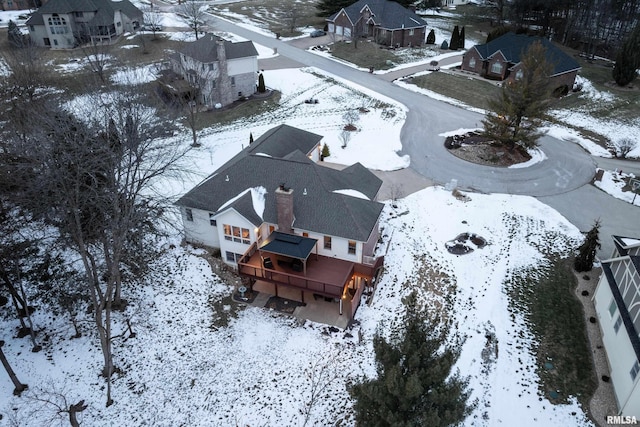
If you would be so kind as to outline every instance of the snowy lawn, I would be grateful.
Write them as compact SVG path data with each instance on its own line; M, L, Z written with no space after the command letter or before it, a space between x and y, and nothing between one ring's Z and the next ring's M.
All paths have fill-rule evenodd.
M229 426L234 425L300 426L310 398L312 364L326 364L335 377L311 411L309 425L328 425L342 419L344 425L354 425L346 383L354 379L376 375L371 340L380 323L387 325L402 312L401 298L417 288L430 310L437 310L465 341L457 368L470 379L471 396L479 405L464 425L589 425L578 404L554 405L539 394L531 336L520 317L510 314L504 283L521 270L546 262L544 251L562 255L581 238L579 231L553 210L530 197L474 194L458 199L441 188L429 188L385 208L382 224L385 236L382 251L388 246L386 272L378 284L372 306L362 305L356 316L357 323L351 331L329 332L326 326L308 322L303 325L292 319L264 309L239 307L228 298L233 288L220 282L196 250L168 245L142 286L127 291L130 304L125 316L131 319L136 338L130 338L121 314L116 315L115 334L124 333L115 343L115 363L123 370L114 380L114 405L105 409L103 381L97 376L101 360L97 340L91 336L71 340L71 323L62 315L52 315L47 305L38 303L34 319L40 337L49 336L42 353L31 353L28 338L14 339L18 322L12 318L1 320L0 338L8 342L3 348L21 381L29 384L31 390L19 398L11 396L12 386L6 375L0 376L1 426L15 418L29 425L49 425L55 411L32 400L33 392L62 392L72 403L84 398L90 407L81 415L85 425ZM463 232L477 233L491 244L461 257L449 254L444 244ZM487 331L494 333L500 350L483 358ZM90 314L82 315L88 323Z
M636 197L636 194L633 192L629 181L636 178L635 175L618 171L608 171L604 170L601 181L595 181L594 185L609 194L616 198L640 207L640 197ZM640 194L640 189L636 192Z

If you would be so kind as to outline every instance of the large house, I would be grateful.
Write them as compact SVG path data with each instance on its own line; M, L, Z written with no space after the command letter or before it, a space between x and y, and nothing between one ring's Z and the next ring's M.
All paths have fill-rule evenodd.
M595 292L593 300L601 329L603 342L610 368L610 376L619 410L619 415L639 417L640 400L640 239L614 236L615 249L610 259L601 262L603 272Z
M340 314L346 313L352 319L364 289L381 266L384 258L374 258L379 235L379 217L384 206L376 200L382 181L359 163L339 170L318 165L322 136L285 125L281 125L268 131L177 201L181 209L186 241L219 249L226 263L237 268L240 275L253 281L260 281L275 285L275 293L281 287L300 291L301 299L320 296L339 302Z
M196 41L184 43L181 49L171 57L171 66L174 72L186 80L189 86L197 91L198 102L211 108L230 104L240 98L252 95L256 92L256 80L258 71L257 52L251 41L237 42L233 43L211 34L206 34Z
M566 54L545 38L536 37L509 32L487 43L475 46L467 51L463 56L461 70L480 75L486 78L494 80L517 80L523 76L521 57L534 42L538 41L542 43L546 50L546 58L553 66L553 70L549 78L552 89L572 88L581 66L570 56Z
M32 42L38 46L49 47L53 49L69 49L86 42L101 43L110 43L114 41L125 32L136 31L143 19L143 13L128 0L113 1L109 0L49 0L32 15L26 22Z
M397 2L388 0L360 0L347 7L341 9L326 20L329 33L346 40L350 40L357 37L372 37L378 44L396 47L421 46L426 42L426 30L427 22L410 10L405 8Z

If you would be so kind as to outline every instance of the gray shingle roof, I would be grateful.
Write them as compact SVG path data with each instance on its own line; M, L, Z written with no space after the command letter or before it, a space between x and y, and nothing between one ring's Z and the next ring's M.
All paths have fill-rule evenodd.
M290 126L282 124L265 132L262 136L254 141L248 148L248 152L254 154L259 153L263 153L274 157L283 158L296 150L300 150L304 154L309 154L312 149L322 140L323 136L319 135Z
M355 24L360 18L361 11L364 7L368 6L372 13L375 24L382 28L392 30L406 28L414 28L427 26L427 22L421 18L411 10L405 8L395 1L383 0L360 0L355 3L343 9L350 19ZM342 10L330 16L327 20L333 22Z
M96 16L92 19L91 24L96 25L105 25L112 24L114 20L114 12L119 9L124 14L131 19L142 17L142 12L128 0L113 1L107 0L50 0L40 7L29 19L26 25L45 25L41 14L46 13L51 13L66 14L76 12L96 12Z
M552 75L558 75L577 70L581 68L575 60L546 39L539 37L529 36L525 34L517 34L509 32L493 40L488 43L474 46L482 59L486 60L498 52L501 52L508 62L515 65L521 61L521 56L529 47L533 42L540 41L546 49L547 60L553 64L554 68Z
M178 200L175 204L216 213L227 202L247 189L262 186L267 190L263 219L260 219L253 209L250 192L236 200L229 206L225 206L223 211L231 206L256 226L264 222L277 223L277 215L275 199L275 189L282 183L293 189L295 228L361 241L367 240L376 224L384 204L372 201L382 184L381 180L361 165L357 164L340 171L317 165L302 154L285 158L269 157L253 154L249 150L255 142ZM365 194L370 200L363 199L333 192L345 189L353 189Z
M257 50L251 41L238 42L234 43L223 39L211 34L206 34L194 42L185 42L179 51L185 55L190 57L202 63L209 63L216 62L218 59L216 40L223 40L227 59L234 59L254 56L258 56Z

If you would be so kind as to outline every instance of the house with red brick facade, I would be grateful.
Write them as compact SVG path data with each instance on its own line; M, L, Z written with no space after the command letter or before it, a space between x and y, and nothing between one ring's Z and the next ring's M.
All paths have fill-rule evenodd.
M356 37L372 37L376 43L387 46L398 47L420 46L425 43L427 22L410 10L405 8L397 2L386 0L361 0L338 11L327 19L328 33L334 35L337 40L351 40Z
M463 56L461 70L480 75L488 79L504 81L513 81L522 77L522 68L521 57L531 44L539 40L545 48L547 61L553 64L553 70L549 78L553 89L558 90L566 89L570 90L581 67L575 60L546 39L522 34L517 34L510 32L485 44L477 45L467 51Z

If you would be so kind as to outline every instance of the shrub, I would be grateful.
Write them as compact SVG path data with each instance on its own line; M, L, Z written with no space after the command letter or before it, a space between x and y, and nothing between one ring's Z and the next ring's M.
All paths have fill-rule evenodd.
M441 47L442 50L446 50L449 49L449 46L447 41L446 40L442 42Z
M429 33L427 37L426 43L429 44L435 44L435 33L433 29L429 32Z
M330 156L330 151L328 145L325 143L322 148L321 155L321 160Z
M261 73L259 74L258 83L258 92L261 93L267 92L266 91L266 87L265 85L263 73Z

